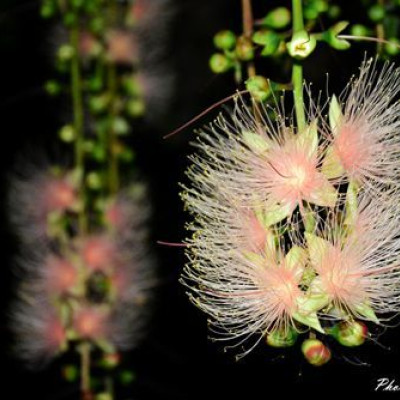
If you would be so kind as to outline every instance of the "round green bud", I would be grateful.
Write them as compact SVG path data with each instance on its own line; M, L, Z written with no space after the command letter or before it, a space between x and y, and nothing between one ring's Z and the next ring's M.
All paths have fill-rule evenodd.
M92 96L89 100L89 107L91 111L92 112L96 114L100 113L106 110L106 109L109 104L110 97L106 94L100 94L102 95Z
M54 80L50 80L45 83L45 89L48 94L52 96L55 96L61 93L61 87L60 83Z
M74 127L71 125L66 125L62 127L59 132L59 137L62 141L66 143L70 143L74 141L76 137L76 133Z
M356 24L352 26L351 25L350 31L351 35L356 36L367 36L369 33L369 29L365 26L361 24Z
M329 5L328 14L329 18L334 19L338 18L340 16L341 12L341 10L339 6L337 5L331 5L330 7Z
M125 148L121 150L120 150L118 155L121 161L128 163L133 161L135 156L134 152L129 148Z
M143 116L145 112L145 104L143 100L138 98L138 99L131 100L127 102L126 106L126 110L129 116L133 118L137 118Z
M369 8L368 13L369 18L374 22L381 22L384 18L386 13L384 7L378 4L376 4Z
M130 130L130 126L126 119L125 119L121 117L115 117L113 120L112 127L114 132L118 135L126 135L128 134Z
M314 36L304 30L295 33L289 43L287 43L287 47L289 55L296 59L303 59L309 56L314 50L316 46L316 40Z
M290 327L289 328L280 330L276 330L270 333L267 337L267 344L271 346L271 347L280 348L290 347L294 345L297 339L298 335L297 331L294 328Z
M103 146L99 145L94 145L91 151L89 152L96 161L101 162L105 161L107 158L107 152L105 148Z
M122 385L128 385L132 383L136 378L136 376L133 371L125 370L119 374L119 380Z
M236 44L236 36L232 31L228 30L224 30L217 33L214 37L214 44L218 49L225 50L230 50L234 48Z
M265 18L262 21L262 25L275 29L280 29L284 28L289 25L289 24L291 20L291 14L289 10L287 8L283 7L278 7L267 14Z
M75 53L74 49L71 45L67 44L65 44L60 46L57 52L57 57L59 60L60 61L64 62L69 61L74 57Z
M400 47L400 43L399 39L395 38L391 38L387 40L391 43L386 43L384 47L387 54L388 54L391 56L395 56L399 54L400 50L399 45Z
M69 27L73 26L77 23L78 19L76 14L72 12L68 12L64 14L63 18L63 22L65 26Z
M331 358L331 353L328 347L323 344L320 340L316 339L307 339L302 343L301 350L305 358L311 365L316 366L321 366L327 363Z
M91 171L93 172L88 173L86 178L86 182L88 186L88 188L94 190L98 190L102 188L103 182L102 176L97 172Z
M121 355L118 353L106 353L100 361L100 366L104 368L105 369L113 369L119 365L121 361Z
M54 16L57 10L57 6L55 2L51 0L47 0L42 3L40 10L40 14L42 18L46 19L50 18Z
M70 0L71 6L76 9L81 9L84 4L85 0Z
M209 62L210 68L213 72L219 74L219 73L223 73L227 71L232 67L232 63L231 62L225 55L219 53L215 53L217 54L212 55Z
M67 365L62 368L62 375L64 379L68 382L76 382L79 377L79 372L78 368L74 365Z
M331 329L329 333L342 345L348 347L354 347L362 345L365 341L368 334L368 328L364 323L356 321L348 322L344 321L336 325Z
M89 27L91 32L96 33L101 33L105 28L105 24L104 19L100 17L95 17L97 18L92 18L89 22Z
M254 57L254 48L251 40L248 38L244 36L240 36L237 41L236 48L236 54L239 60L245 61L249 61L253 59Z
M257 75L250 78L246 81L246 87L247 89L255 100L261 102L266 101L269 96L271 92L270 90L270 86L268 81L265 77Z
M325 0L315 0L315 7L318 13L323 13L327 11L329 7L328 2Z

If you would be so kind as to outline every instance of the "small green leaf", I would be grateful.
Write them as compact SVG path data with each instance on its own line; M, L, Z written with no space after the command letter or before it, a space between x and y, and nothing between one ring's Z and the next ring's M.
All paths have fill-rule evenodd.
M302 148L307 148L307 153L309 157L316 155L318 148L318 120L313 120L310 125L309 125L301 132L297 136L297 141L298 145Z
M293 246L287 254L286 253L285 260L285 264L288 269L292 270L297 267L304 267L305 263L307 259L307 253L305 249L304 249L299 246Z
M338 192L332 184L327 180L323 179L318 187L312 192L307 200L316 205L323 207L334 207L336 203L338 196Z
M346 195L346 217L344 223L344 224L349 225L353 225L355 221L358 214L358 189L357 185L354 181L350 181L348 187Z
M263 216L263 224L265 227L269 227L281 221L290 215L292 211L292 208L290 204L281 204L277 203L273 205L268 207L269 208L264 209Z
M320 310L329 304L330 300L329 295L322 293L312 294L306 295L297 299L298 309L301 314L306 314L316 312Z
M308 247L309 254L311 263L317 270L321 263L327 252L332 245L326 240L311 233L305 232L305 235Z
M333 147L329 147L324 158L321 170L322 174L328 179L334 179L342 176L345 171L340 161L340 159L336 153Z

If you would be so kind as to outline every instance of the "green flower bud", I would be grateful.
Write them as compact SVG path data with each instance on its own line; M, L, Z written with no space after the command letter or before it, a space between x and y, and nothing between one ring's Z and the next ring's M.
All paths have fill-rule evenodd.
M368 36L369 32L369 29L365 26L361 24L354 24L350 29L350 31L351 35L356 36Z
M297 331L294 328L290 327L289 328L280 330L276 330L270 333L267 337L267 344L271 346L272 347L279 348L290 347L294 345L297 339L298 335Z
M77 22L77 16L75 13L71 12L67 12L63 17L63 22L65 26L69 27L74 26Z
M334 19L338 18L340 16L341 12L341 10L339 6L337 5L331 5L330 7L329 5L328 14L329 18Z
M118 135L126 135L128 134L130 130L130 126L126 119L125 119L121 117L117 117L115 118L114 118L112 126L113 127L113 131Z
M214 44L218 49L225 50L230 50L234 48L236 44L236 36L232 31L228 30L224 30L217 33L214 37Z
M238 38L236 46L236 54L239 60L245 61L249 61L253 59L254 57L254 50L252 42L250 39L244 36L242 36Z
M304 30L302 31L296 32L293 36L291 41L287 45L288 52L293 58L298 59L303 59L309 56L314 50L316 46L316 40L314 36L309 34Z
M54 80L50 80L45 83L45 89L48 94L52 96L55 96L61 93L61 87L60 83Z
M103 180L101 175L97 172L93 172L95 171L88 173L87 177L86 178L86 182L89 188L90 189L94 190L98 190L102 188L103 184Z
M376 4L369 8L368 13L369 18L374 22L381 22L384 18L386 13L384 7L378 4Z
M75 382L78 380L79 376L79 372L78 368L74 365L67 365L62 368L62 375L65 380L69 382Z
M98 95L90 97L89 102L89 107L92 113L98 114L104 112L107 108L108 107L110 98L108 94L100 94L102 95Z
M76 137L76 133L74 127L71 125L66 125L62 127L59 132L59 136L62 141L66 143L70 143L74 141Z
M384 47L387 54L388 54L391 56L395 56L399 54L400 50L399 45L400 47L400 43L399 39L395 38L391 38L387 40L391 43L386 43Z
M325 0L315 0L314 5L318 13L322 13L327 11L329 6L328 7L328 2Z
M143 100L141 99L134 99L136 100L131 100L127 102L126 106L126 110L129 116L133 118L135 118L143 116L145 112L145 104Z
M136 374L135 376L134 372L127 370L123 370L119 375L119 380L122 385L128 385L131 383L136 379Z
M102 392L104 393L100 393L95 396L95 400L113 400L113 398L110 393Z
M57 10L57 3L52 0L47 0L43 2L40 9L40 14L42 18L46 19L50 18L54 16Z
M316 366L321 366L327 363L331 358L331 353L328 347L323 344L320 340L314 339L306 339L302 344L301 349L303 354L305 358L311 365Z
M270 86L268 81L265 77L257 75L250 78L246 81L246 87L247 89L255 100L261 102L265 101L269 96L271 92L270 90Z
M100 366L105 369L113 369L119 365L121 361L121 355L118 353L106 353L100 361Z
M74 57L75 53L74 49L71 45L67 44L63 44L65 45L61 45L58 50L57 55L58 60L64 62L69 61Z
M341 345L348 347L354 347L362 345L365 341L368 334L368 328L364 323L356 321L348 322L344 321L334 326L329 332Z
M219 53L215 53L217 54L212 55L209 62L210 68L213 72L218 74L223 73L227 71L232 67L232 62L224 55Z
M287 8L283 7L278 7L267 14L265 18L262 21L262 25L265 26L275 29L280 29L284 28L289 25L289 24L291 20L291 14L289 10Z

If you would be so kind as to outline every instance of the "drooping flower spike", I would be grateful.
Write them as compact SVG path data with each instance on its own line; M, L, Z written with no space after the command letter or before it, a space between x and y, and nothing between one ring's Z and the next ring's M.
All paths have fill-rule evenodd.
M334 96L330 104L329 117L329 125L326 129L326 137L331 142L322 169L325 175L331 178L337 178L341 176L357 181L360 186L371 189L375 193L392 188L399 188L400 184L399 174L400 166L400 105L398 98L400 91L400 69L389 63L385 63L382 67L378 68L376 59L369 59L362 63L358 77L350 82L339 101Z

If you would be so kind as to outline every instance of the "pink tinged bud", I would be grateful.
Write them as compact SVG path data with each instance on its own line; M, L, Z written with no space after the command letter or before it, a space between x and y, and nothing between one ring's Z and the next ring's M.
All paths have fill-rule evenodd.
M87 57L94 56L98 52L100 44L92 34L88 32L82 32L80 36L79 49L80 54Z
M363 323L358 321L354 321L350 322L342 322L333 327L330 333L341 345L348 347L354 347L362 345L365 341L368 334L368 330L367 326Z
M106 324L107 322L105 313L101 310L93 308L88 307L82 309L77 312L75 317L73 326L75 330L81 337L89 339L98 339L104 337L107 329Z
M331 358L331 353L328 347L326 346L320 341L316 339L308 339L303 342L301 349L304 356L309 363L314 366L321 366L327 363Z
M108 353L104 355L104 356L100 361L100 366L104 368L105 369L112 369L116 367L120 364L121 360L121 356L120 353Z
M51 293L64 294L70 291L76 284L78 280L78 273L75 267L67 260L55 257L49 257L46 263L44 271L44 277L46 290Z
M117 252L115 247L113 243L106 237L99 236L87 239L84 244L82 250L82 256L85 263L87 267L93 270L104 270L109 268L115 263L117 256Z
M137 57L137 44L134 38L130 32L119 30L115 30L109 33L107 42L108 46L108 56L111 61L118 63L125 64L129 64L133 62Z

